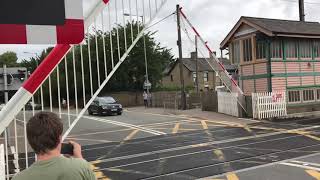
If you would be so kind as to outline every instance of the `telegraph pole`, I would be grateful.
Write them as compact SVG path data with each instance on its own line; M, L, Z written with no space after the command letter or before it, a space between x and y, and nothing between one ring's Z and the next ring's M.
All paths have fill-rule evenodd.
M182 44L181 35L180 12L180 7L178 4L176 7L177 21L178 39L177 43L179 51L179 66L180 72L181 90L181 104L182 110L186 110L186 96L185 92L184 77L183 73L182 54Z
M305 19L305 15L304 4L304 0L299 0L299 13L300 21L303 21L304 23Z
M195 51L194 58L196 62L196 89L198 95L199 92L199 81L198 74L199 70L198 63L198 38L196 34L195 37Z

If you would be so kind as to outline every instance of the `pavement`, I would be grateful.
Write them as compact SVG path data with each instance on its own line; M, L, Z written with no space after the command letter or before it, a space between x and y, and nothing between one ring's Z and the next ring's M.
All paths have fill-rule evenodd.
M154 108L135 107L126 109L122 116L93 116L85 115L74 128L68 138L80 142L83 146L83 155L92 165L98 179L126 180L145 179L178 180L190 179L225 180L254 180L258 179L265 180L306 180L319 179L320 175L320 123L318 119L306 121L300 120L294 120L287 122L261 122L248 119L241 119L211 112L204 112L200 110L174 111L169 112L162 109ZM61 116L66 126L76 118L75 114L68 115L63 112ZM19 167L24 167L26 162L22 153ZM35 161L31 152L28 159L29 164Z

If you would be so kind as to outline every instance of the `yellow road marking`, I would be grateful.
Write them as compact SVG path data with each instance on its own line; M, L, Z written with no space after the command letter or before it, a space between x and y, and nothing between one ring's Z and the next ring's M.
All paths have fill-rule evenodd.
M226 176L228 180L239 180L238 176L234 173L230 172L232 173L227 173Z
M184 128L179 128L180 131L193 131L198 130L200 129L196 129ZM168 128L152 128L150 129L157 130L168 130Z
M311 176L315 178L316 180L320 180L320 173L318 171L312 170L306 170L307 173Z
M180 123L176 123L175 127L173 128L172 133L175 134L178 132L180 125Z
M205 120L202 120L201 122L203 129L208 129L208 126Z
M126 141L127 141L133 138L139 131L138 129L137 129L133 131L123 140Z
M223 152L219 149L215 149L217 150L214 150L214 154L218 157L218 160L222 161L226 160L225 159Z
M246 131L251 132L253 131L248 127L250 126L245 125L244 128Z
M110 178L106 177L102 171L100 171L100 168L96 166L94 166L102 161L98 160L96 161L92 161L90 167L94 172L95 176L97 179L106 180L111 180Z

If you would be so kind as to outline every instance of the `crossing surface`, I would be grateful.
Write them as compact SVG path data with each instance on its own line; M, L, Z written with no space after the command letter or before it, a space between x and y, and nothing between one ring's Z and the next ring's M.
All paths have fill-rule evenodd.
M154 123L141 119L137 121L130 120L133 125L166 133L161 135L144 132L138 136L141 130L128 127L116 128L114 124L109 126L114 129L114 133L126 129L125 133L116 141L105 140L112 134L103 135L102 126L99 132L83 133L79 132L72 136L89 143L83 147L83 156L92 164L98 178L115 180L130 179L165 179L220 179L235 180L239 179L252 180L261 176L266 179L313 179L318 176L320 157L319 152L320 148L319 139L320 127L317 119L305 121L299 120L287 122L268 123L264 122L252 123L245 126L238 124L223 125L218 123L214 124L206 120L191 121L188 117L178 116L154 116ZM129 120L125 117L87 117L93 119L114 118L123 123ZM24 166L24 160L21 156L20 167ZM29 163L34 161L32 153L30 156ZM126 114L134 119L134 113ZM167 120L175 117L175 121L169 122ZM96 141L89 141L94 135ZM295 172L291 175L285 175L291 172ZM307 157L314 154L313 158ZM169 124L170 128L165 129ZM191 129L188 131L181 129Z

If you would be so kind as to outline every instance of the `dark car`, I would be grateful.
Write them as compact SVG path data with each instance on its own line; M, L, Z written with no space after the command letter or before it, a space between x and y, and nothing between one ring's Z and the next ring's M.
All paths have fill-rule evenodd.
M118 103L117 102L113 97L97 97L89 107L88 109L88 113L91 115L95 114L102 115L107 114L105 115L110 115L114 114L121 115L123 110L122 107L122 105Z
M42 109L42 105L40 104L35 103L31 101L30 101L26 103L25 108L27 110L34 110L32 109L37 110L41 110Z

